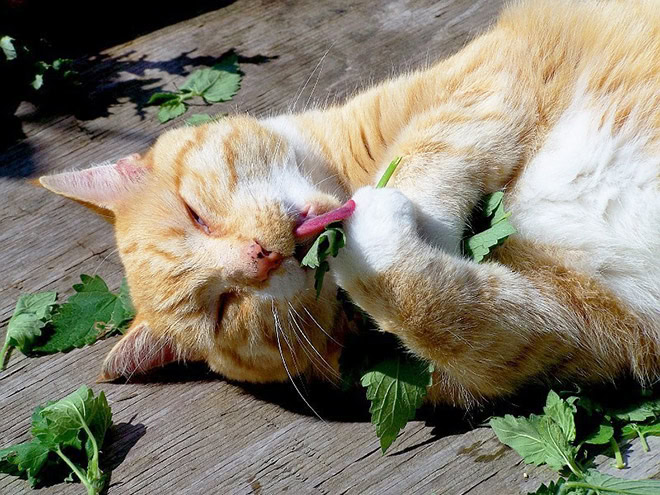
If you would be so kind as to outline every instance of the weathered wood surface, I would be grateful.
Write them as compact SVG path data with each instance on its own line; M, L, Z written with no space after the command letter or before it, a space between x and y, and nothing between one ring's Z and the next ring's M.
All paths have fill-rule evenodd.
M142 108L150 93L159 88L172 89L197 65L206 65L231 48L241 56L245 76L242 89L232 104L216 105L212 111L249 111L255 115L288 110L303 89L297 108L311 101L338 100L375 80L457 51L467 40L493 21L503 2L487 0L316 2L312 0L277 2L244 0L152 33L93 56L95 61L83 75L83 90L102 105L81 117L42 115L26 104L20 110L26 139L0 154L0 243L3 261L0 288L0 326L5 327L19 293L49 289L64 292L76 282L80 273L98 273L117 288L123 271L114 250L111 227L81 207L28 185L23 179L52 171L89 165L144 149L164 129L155 118L156 108ZM113 409L115 425L105 454L114 470L109 494L189 493L456 494L516 494L534 490L541 482L555 478L549 470L524 466L518 456L498 442L488 428L468 429L456 411L433 415L435 419L410 423L387 457L381 456L375 436L361 401L324 388L311 392L311 400L326 421L322 423L306 410L287 387L244 387L226 382L201 368L171 367L146 383L94 385L100 362L116 340L111 339L72 353L28 359L15 352L8 370L0 375L0 446L27 439L31 409L47 400L63 396L85 383L106 391ZM660 476L660 440L651 438L652 453L644 454L634 443L625 477ZM10 477L0 477L0 492L7 495L29 492L27 482ZM41 490L46 493L82 494L82 486L61 484Z

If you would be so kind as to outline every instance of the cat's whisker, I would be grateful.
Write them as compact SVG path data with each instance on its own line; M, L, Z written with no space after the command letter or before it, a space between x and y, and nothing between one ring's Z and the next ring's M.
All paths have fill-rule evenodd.
M321 74L323 69L323 63L330 51L335 45L336 41L334 41L324 54L321 59L319 63L319 69L316 78L315 82L305 103L303 107L303 111L307 110L309 106L310 101L314 93L320 79Z
M304 91L317 70L321 67L323 62L330 51L336 42L329 47L314 68L295 98L293 102L289 107L289 112L295 110L297 104Z
M323 333L330 339L334 342L341 347L343 347L343 345L334 338L325 330L323 328L318 322L304 305L301 305L303 309L321 331Z
M294 380L287 365L282 348L280 337L281 327L277 313L274 303L274 299L272 302L271 307L275 324L276 341L277 341L279 353L280 354L285 371L291 382L298 394L307 406L314 414L317 418L325 423L325 421L311 405L301 392Z
M304 321L293 305L288 301L287 302L294 314L294 318L292 318L292 322L298 330L299 333L318 357L323 365L334 375L338 377L339 375L337 372L327 361L320 353L309 339L295 317L297 316L302 321ZM301 343L302 348L305 349L305 346ZM316 363L316 359L312 362ZM327 375L323 374L327 379ZM320 368L319 371L323 371ZM310 358L311 361L311 355Z
M102 265L106 262L108 258L119 251L119 248L116 248L112 250L101 260L96 268L92 274L93 276L97 274Z
M296 371L296 376L301 377L301 385L304 391L307 392L303 379L303 375L301 371L301 367L298 366L298 359L296 355L295 350L286 334L280 320L280 327L281 335L285 342L285 343L289 349L292 359L294 367Z
M303 352L308 359L311 366L324 376L324 377L330 381L332 381L331 378L325 371L318 363L318 359L312 354L308 351L304 343L301 339L299 333L296 329L297 324L293 318L290 309L287 314L288 314L290 325L291 330L296 342L300 347Z
M339 174L332 174L324 178L313 184L312 183L312 187L316 188L320 185L326 181L339 177Z

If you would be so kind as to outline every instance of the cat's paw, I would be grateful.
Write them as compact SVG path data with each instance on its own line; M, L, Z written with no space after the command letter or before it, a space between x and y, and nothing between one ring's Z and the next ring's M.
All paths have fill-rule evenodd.
M349 279L357 276L383 272L396 263L404 255L405 249L417 235L415 206L402 192L393 188L381 188L365 187L358 190L353 197L356 204L355 211L351 217L344 221L344 228L346 235L346 246L341 250L336 258L330 260L331 269L339 285L343 287Z

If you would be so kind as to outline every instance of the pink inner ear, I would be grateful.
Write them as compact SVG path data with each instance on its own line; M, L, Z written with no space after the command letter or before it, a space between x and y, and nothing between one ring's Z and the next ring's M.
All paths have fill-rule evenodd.
M68 172L50 176L44 176L39 179L40 183L46 188L61 195L109 209L128 198L134 193L148 171L145 167L141 167L138 163L140 155L134 154L119 160L116 164L99 166L80 171Z
M130 378L135 374L142 374L154 368L160 367L177 360L177 354L169 339L156 337L145 323L140 323L133 327L112 349L104 361L101 375L98 381L110 381L122 377Z

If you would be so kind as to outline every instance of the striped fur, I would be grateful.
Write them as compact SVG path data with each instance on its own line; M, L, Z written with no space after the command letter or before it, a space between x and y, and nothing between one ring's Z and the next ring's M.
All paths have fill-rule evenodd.
M386 331L397 334L410 351L437 365L431 400L467 405L513 392L532 379L601 382L629 373L645 383L660 378L660 33L660 10L654 1L597 1L535 0L506 9L497 24L452 57L430 67L383 82L338 106L262 119L235 115L220 122L166 132L145 155L126 158L122 166L141 171L137 174L96 173L86 176L42 178L43 186L107 213L115 224L118 245L139 314L133 329L139 336L120 342L103 365L106 379L129 374L176 359L206 361L212 369L232 379L256 382L282 381L295 374L315 374L334 381L345 323L333 295L339 285ZM351 196L358 203L354 216L345 222L349 244L335 260L320 300L315 299L312 273L299 267L293 230L301 213L310 207L318 213L333 209ZM504 188L518 234L496 251L493 260L478 265L460 257L459 246L470 212L484 194ZM243 247L256 239L265 249L285 255L284 261L265 283L255 281ZM404 157L387 190L370 188L394 156ZM203 219L209 231L201 231L190 210ZM117 177L128 177L117 187Z

